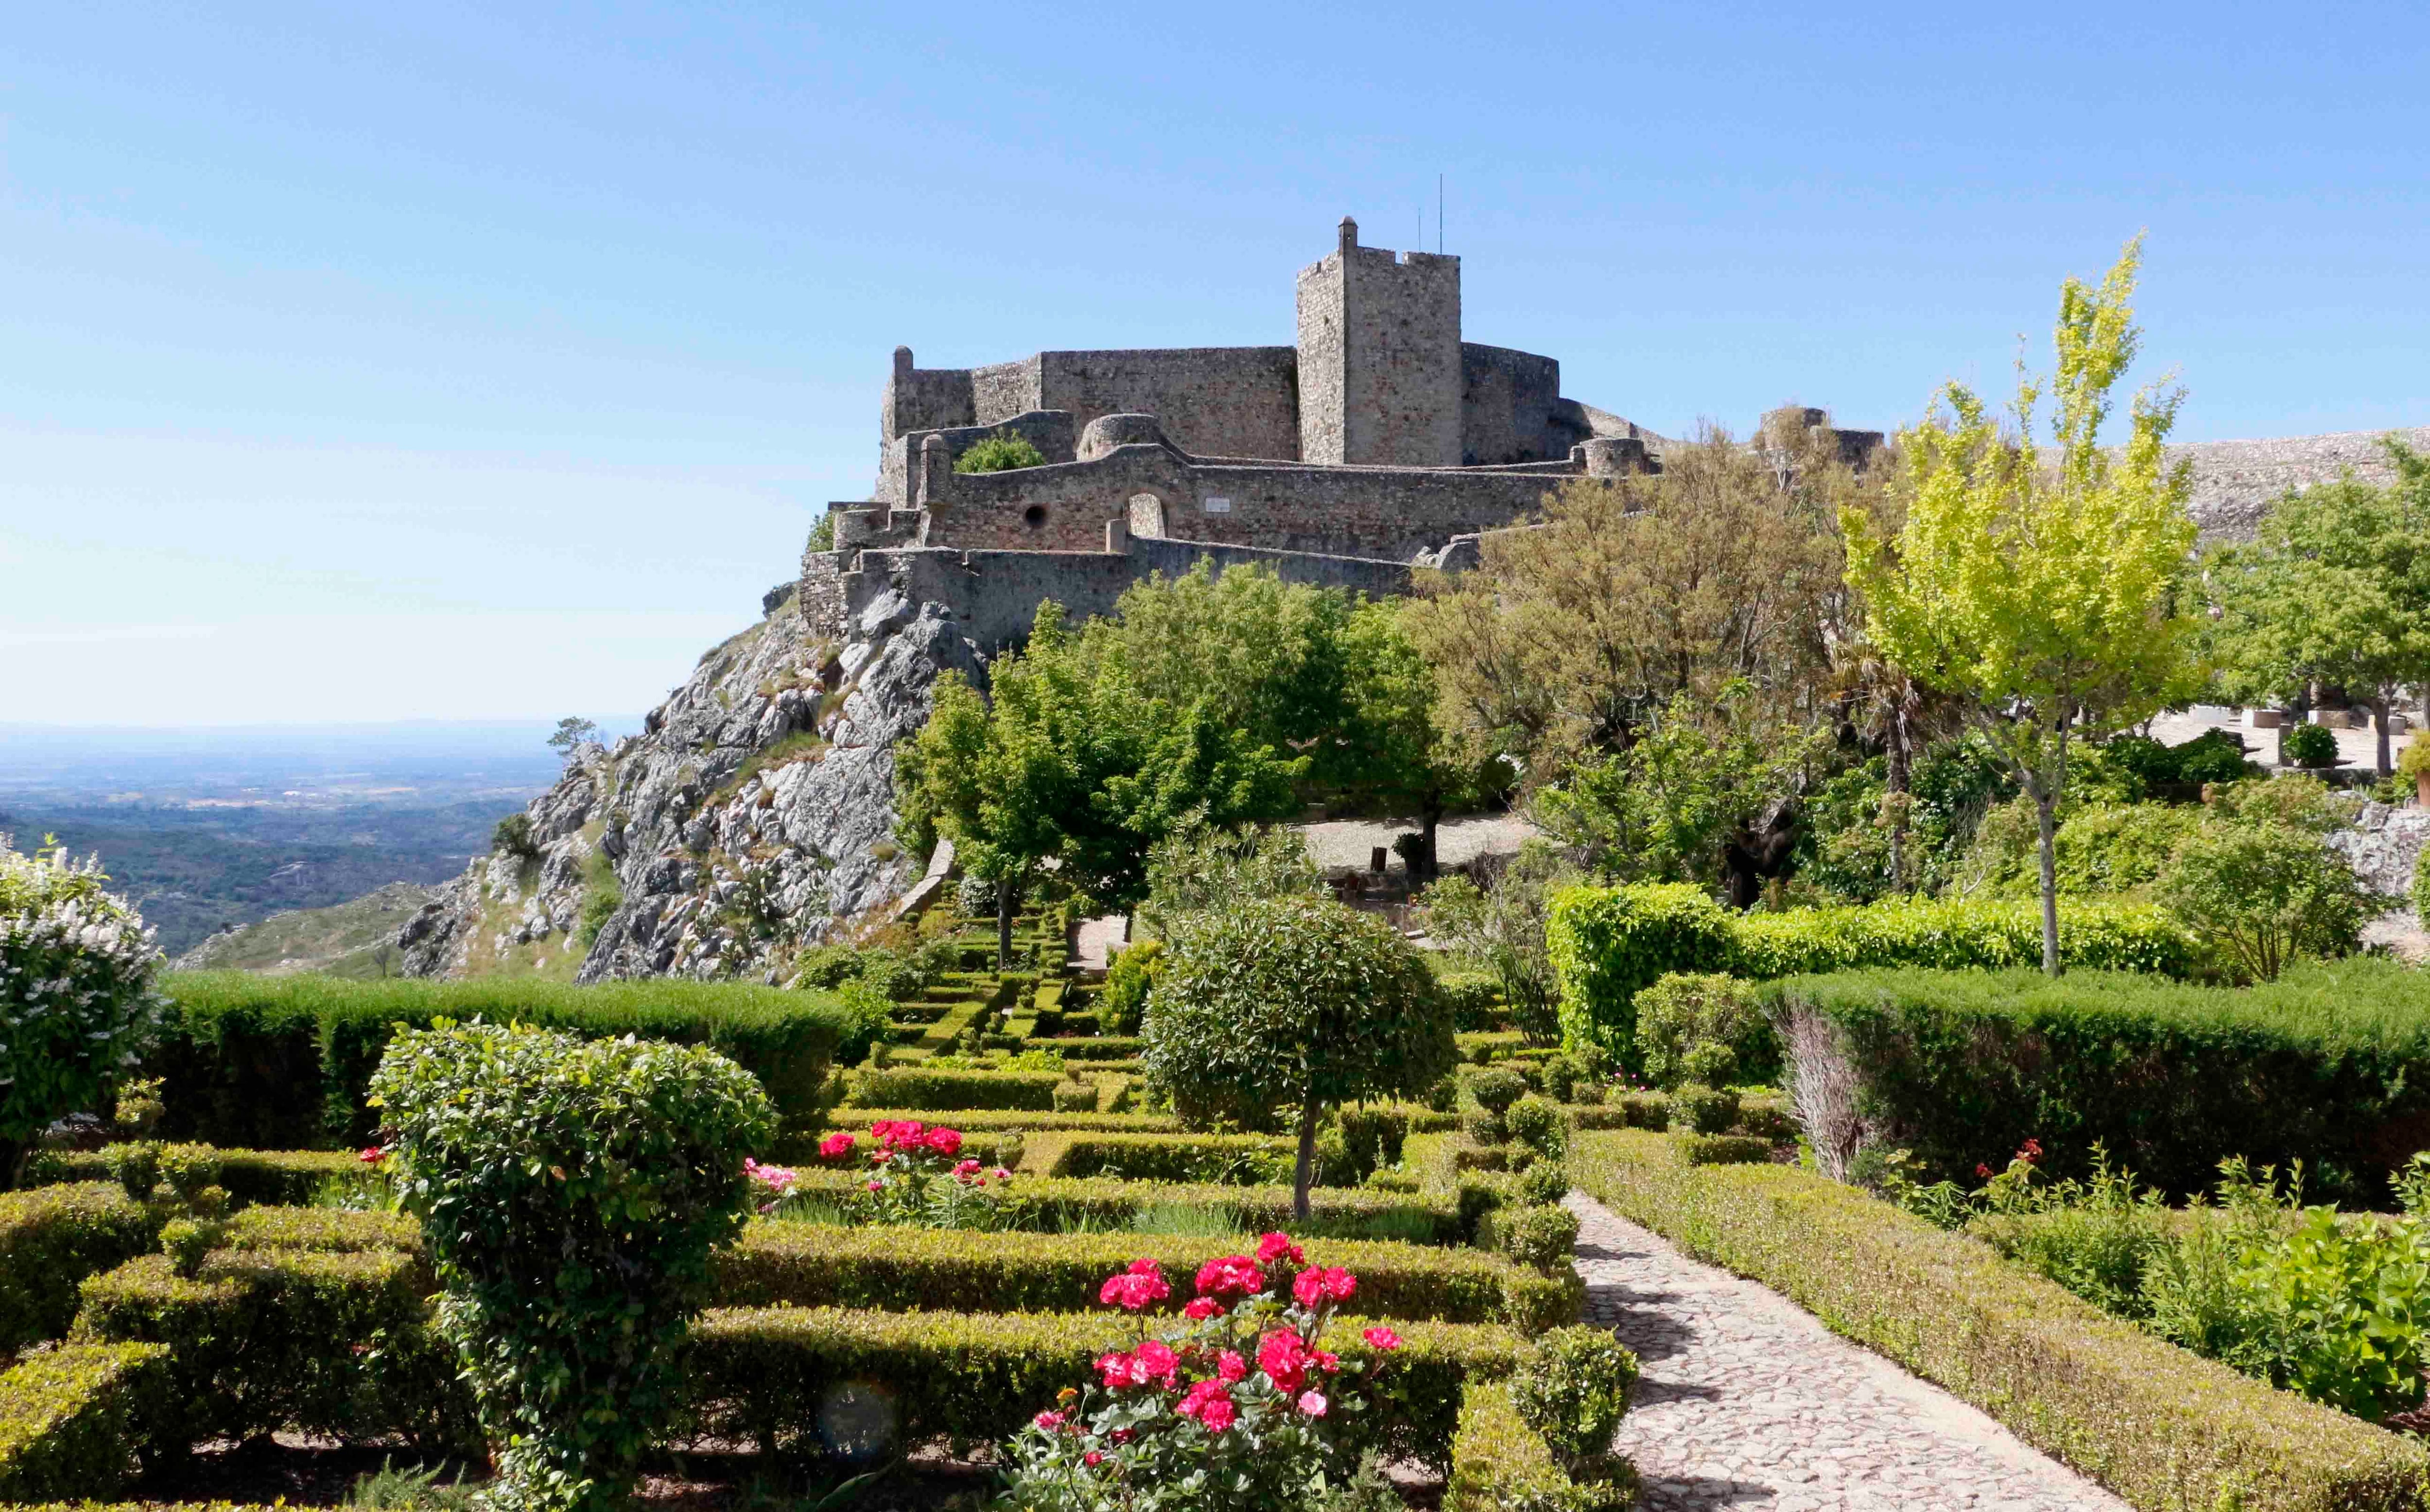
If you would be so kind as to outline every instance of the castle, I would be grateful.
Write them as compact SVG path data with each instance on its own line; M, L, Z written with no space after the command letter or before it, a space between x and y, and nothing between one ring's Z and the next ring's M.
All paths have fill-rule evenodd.
M1355 221L1343 219L1336 248L1296 276L1296 346L1057 352L973 369L923 369L899 346L882 401L879 472L872 499L830 505L833 548L806 554L800 602L815 624L832 634L889 590L955 606L974 640L989 648L1025 633L1038 602L1052 596L1076 614L1103 612L1139 576L1260 559L1289 577L1387 593L1406 591L1414 560L1456 566L1461 540L1514 523L1567 481L1659 470L1665 440L1614 414L1563 396L1556 358L1462 341L1459 258L1360 246ZM960 455L998 432L1027 439L1045 464L996 473L957 473ZM1879 443L1878 432L1839 432L1851 453ZM1820 425L1821 411L1796 411L1798 424Z

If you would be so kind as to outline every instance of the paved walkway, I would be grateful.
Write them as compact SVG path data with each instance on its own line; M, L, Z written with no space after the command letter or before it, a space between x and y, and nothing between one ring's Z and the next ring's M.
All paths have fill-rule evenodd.
M1588 1321L1609 1326L1639 1356L1644 1373L1617 1443L1644 1477L1646 1512L1863 1512L1957 1508L1988 1512L2127 1512L2127 1504L2028 1447L1985 1414L1882 1358L1828 1332L1819 1321L1770 1289L1688 1258L1661 1238L1574 1192L1568 1203L1582 1220L1576 1265L1588 1284Z

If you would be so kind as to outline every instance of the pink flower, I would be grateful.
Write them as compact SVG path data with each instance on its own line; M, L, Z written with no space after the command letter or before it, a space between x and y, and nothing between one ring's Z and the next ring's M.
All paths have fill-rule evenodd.
M958 1179L966 1181L975 1176L981 1169L981 1163L974 1158L967 1158L958 1162L953 1169L952 1173Z
M1149 1375L1136 1355L1126 1352L1114 1352L1099 1357L1093 1362L1100 1371L1103 1384L1108 1390L1144 1385Z
M1155 1379L1168 1390L1174 1387L1179 1362L1177 1354L1171 1347L1158 1339L1150 1338L1142 1341L1137 1350L1135 1358L1140 1371L1148 1377Z
M1260 1340L1257 1352L1257 1364L1278 1389L1288 1394L1300 1390L1305 1384L1307 1369L1310 1361L1305 1343L1295 1332L1280 1329L1268 1332Z
M1320 1418L1325 1415L1328 1404L1326 1398L1315 1390L1307 1390L1297 1399L1297 1405L1300 1411L1312 1418Z
M1356 1277L1340 1267L1316 1267L1302 1271L1293 1282L1293 1295L1302 1305L1313 1308L1327 1301L1345 1302L1356 1292Z
M1091 1450L1085 1453L1083 1458L1084 1465L1093 1468L1099 1465L1105 1456L1099 1452Z
M833 1160L848 1156L854 1149L857 1142L855 1136L847 1132L837 1131L825 1137L818 1146L821 1159Z
M1311 1357L1325 1373L1337 1373L1340 1367L1340 1359L1338 1354L1321 1350L1313 1352Z
M1210 1433L1225 1432L1235 1420L1237 1411L1225 1384L1218 1381L1203 1379L1192 1385L1184 1400L1173 1408L1179 1416L1196 1419Z
M873 1193L882 1191L885 1185L882 1181L872 1179L865 1183L866 1189Z
M1293 1264L1304 1263L1304 1254L1300 1246L1292 1242L1287 1234L1279 1232L1270 1232L1260 1237L1257 1249L1257 1258L1261 1265L1271 1265L1279 1259L1287 1259Z
M1242 1356L1237 1351L1222 1350L1218 1356L1217 1379L1227 1385L1237 1383L1245 1379L1248 1373L1248 1368Z
M871 1125L872 1133L881 1150L890 1149L898 1146L909 1147L920 1142L924 1125L916 1121L878 1121Z
M1247 1256L1227 1256L1211 1261L1202 1268L1196 1277L1196 1288L1202 1295L1252 1294L1262 1289L1263 1278L1260 1268Z
M1979 1179L1989 1179L1994 1174L1990 1168L1985 1163L1978 1163L1975 1173Z
M943 1126L929 1130L924 1140L929 1149L940 1155L951 1158L958 1155L962 1144L962 1135L957 1131Z
M1000 1182L1008 1180L1012 1173L1007 1168L996 1167L991 1173L994 1179Z
M1218 1315L1223 1310L1221 1304L1211 1297L1201 1296L1190 1301L1183 1309L1185 1317L1194 1321L1204 1321Z
M1120 1305L1126 1310L1139 1312L1171 1296L1171 1288L1153 1259L1135 1262L1127 1271L1108 1277L1101 1287L1100 1304Z
M2038 1163L2043 1153L2039 1139L2028 1138L2018 1153L2018 1158L2030 1165Z
M388 1157L389 1152L382 1148L375 1146L363 1149L357 1157L361 1163L374 1166L383 1163Z
M1041 1430L1052 1432L1061 1428L1066 1421L1065 1415L1059 1411L1048 1410L1040 1412L1033 1420L1036 1426Z
M1399 1349L1403 1341L1394 1330L1387 1326L1378 1325L1366 1328L1362 1336L1369 1344L1381 1351L1390 1352Z

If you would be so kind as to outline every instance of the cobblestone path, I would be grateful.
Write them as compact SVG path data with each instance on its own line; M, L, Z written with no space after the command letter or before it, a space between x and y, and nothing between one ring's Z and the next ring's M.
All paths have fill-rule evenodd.
M1582 1220L1575 1262L1588 1286L1587 1320L1608 1327L1638 1354L1644 1372L1617 1445L1640 1470L1648 1512L1853 1512L1962 1508L1985 1512L2127 1512L2127 1504L2029 1447L1982 1412L1831 1332L1769 1288L1689 1258L1665 1240L1575 1192L1568 1203Z

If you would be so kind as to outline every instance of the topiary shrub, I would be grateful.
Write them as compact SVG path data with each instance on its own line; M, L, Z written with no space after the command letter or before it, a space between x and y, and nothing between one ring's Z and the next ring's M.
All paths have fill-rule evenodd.
M1512 1103L1505 1117L1509 1135L1525 1145L1543 1160L1557 1162L1565 1156L1567 1145L1567 1122L1558 1106L1537 1096L1529 1095Z
M54 1122L73 1112L102 1106L161 1032L169 1005L154 988L160 958L151 933L126 901L107 891L97 859L75 865L62 848L28 856L12 850L8 835L0 834L0 1013L8 1029L0 1039L0 1186L17 1187L37 1138Z
M1506 1112L1527 1090L1525 1080L1515 1071L1506 1068L1484 1071L1469 1077L1468 1087L1471 1097L1487 1111L1499 1115Z
M1690 1083L1673 1093L1673 1106L1692 1132L1702 1135L1720 1135L1737 1123L1740 1100L1736 1092Z
M1611 1448L1639 1373L1638 1359L1606 1331L1584 1325L1553 1330L1539 1339L1530 1356L1510 1375L1510 1397L1522 1420L1544 1438L1560 1466L1575 1479L1587 1481L1613 1479L1624 1462L1616 1461Z
M1142 1059L1149 1080L1168 1092L1186 1120L1228 1116L1248 1128L1270 1124L1279 1105L1296 1105L1300 1127L1293 1211L1306 1220L1320 1116L1329 1105L1419 1092L1450 1069L1457 1056L1447 1006L1422 955L1389 922L1324 897L1282 896L1243 899L1227 907L1193 916L1175 933L1171 958L1150 996L1142 1034Z
M1579 1229L1578 1216L1564 1207L1547 1203L1500 1207L1487 1215L1487 1233L1479 1237L1513 1260L1550 1275L1569 1270Z
M1162 971L1166 952L1161 940L1147 939L1136 942L1118 954L1109 964L1105 987L1098 1000L1098 1012L1115 1035L1136 1035L1142 1021L1149 993Z
M1452 1010L1456 1031L1464 1033L1495 1031L1506 1028L1509 1016L1503 1003L1499 981L1493 976L1480 972L1446 972L1440 981Z
M753 1192L741 1162L775 1136L775 1110L750 1073L708 1050L629 1039L588 1040L541 1030L474 1023L403 1032L391 1042L373 1081L373 1100L393 1126L401 1203L420 1218L431 1263L445 1289L437 1324L458 1352L497 1449L498 1482L488 1497L499 1508L587 1508L618 1505L629 1492L641 1454L658 1438L676 1396L674 1349L707 1299L711 1251L731 1240L751 1210Z
M1778 1038L1757 1005L1750 985L1724 973L1666 973L1637 995L1637 1041L1646 1079L1666 1089L1690 1078L1720 1084L1689 1068L1689 1057L1701 1046L1719 1046L1728 1054L1731 1069L1766 1081L1765 1070L1777 1071Z
M2307 723L2286 729L2282 747L2285 760L2295 766L2314 769L2329 767L2338 760L2338 751L2336 736L2326 727Z

